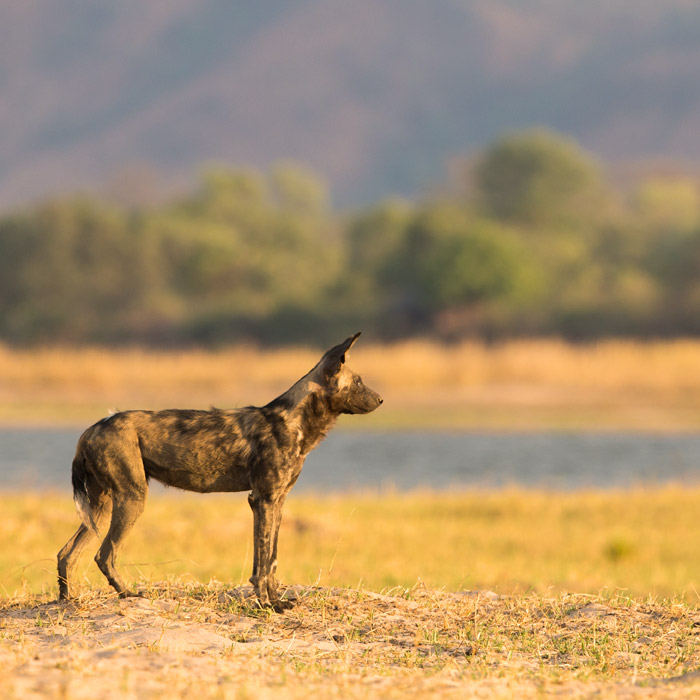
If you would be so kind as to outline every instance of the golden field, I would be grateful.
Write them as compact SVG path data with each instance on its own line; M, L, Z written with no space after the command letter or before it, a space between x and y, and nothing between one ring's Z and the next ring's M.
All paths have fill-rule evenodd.
M492 589L500 593L543 593L564 591L596 595L602 590L642 597L682 598L693 604L700 603L700 524L697 519L700 487L667 487L624 491L557 492L510 489L492 491L381 493L307 496L291 494L286 506L280 537L280 575L285 582L308 585L363 587L377 592L394 586L411 587L419 580L432 589ZM148 506L127 540L120 564L133 581L160 581L180 577L203 583L213 578L239 585L247 582L252 562L252 516L244 494L198 495L162 490L149 498ZM0 493L0 586L7 597L27 593L55 595L55 555L79 524L69 494L36 493ZM82 563L85 586L104 586L104 578L87 554Z
M696 517L700 488L667 487L662 489L568 494L514 490L473 493L395 493L289 497L280 538L280 576L295 607L281 616L255 607L247 581L251 564L252 517L243 496L154 495L123 549L122 565L139 597L120 600L110 592L87 552L81 564L81 596L72 603L56 603L54 555L78 523L67 494L5 494L0 497L1 526L0 665L3 669L3 697L15 700L30 698L214 698L224 700L251 698L394 698L695 698L700 691L700 526Z
M340 421L348 428L559 429L696 430L700 424L700 340L680 340L660 342L611 341L575 346L556 340L524 340L489 345L473 341L447 346L418 340L379 346L360 339L351 356L351 366L386 398L381 410L359 420ZM235 347L218 351L149 351L137 349L13 349L0 346L0 424L86 424L112 409L180 407L228 407L267 403L317 363L320 352L301 348L262 350L251 347Z

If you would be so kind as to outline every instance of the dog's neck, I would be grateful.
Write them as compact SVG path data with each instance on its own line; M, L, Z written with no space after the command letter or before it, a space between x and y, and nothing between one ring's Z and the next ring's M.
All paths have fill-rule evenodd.
M299 441L300 454L305 457L326 435L333 426L339 414L331 409L330 400L326 393L322 391L314 391L298 404L292 414L292 422L297 425L297 434Z
M291 430L295 433L294 438L298 441L300 454L304 456L316 446L333 426L339 414L332 406L331 399L327 391L318 379L317 373L314 370L302 378L270 404L284 412Z

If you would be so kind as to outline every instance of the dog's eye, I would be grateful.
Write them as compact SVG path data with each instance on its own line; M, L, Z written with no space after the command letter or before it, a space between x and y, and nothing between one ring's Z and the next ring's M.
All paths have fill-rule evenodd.
M361 386L362 382L361 382L360 378L355 378L354 382L357 386Z

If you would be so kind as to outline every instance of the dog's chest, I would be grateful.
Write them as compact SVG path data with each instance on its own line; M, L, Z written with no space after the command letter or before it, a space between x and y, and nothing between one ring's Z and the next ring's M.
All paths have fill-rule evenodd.
M305 459L304 456L300 457L292 464L288 474L288 481L286 485L288 489L292 487L296 482L302 470Z
M302 430L296 430L296 438L290 459L290 474L295 481L302 469L306 455L309 450L305 450L305 437Z
M306 457L319 443L323 438L325 434L321 433L312 437L306 434L302 429L296 430L296 438L292 452L288 464L287 482L286 487L291 488L297 480L302 470Z

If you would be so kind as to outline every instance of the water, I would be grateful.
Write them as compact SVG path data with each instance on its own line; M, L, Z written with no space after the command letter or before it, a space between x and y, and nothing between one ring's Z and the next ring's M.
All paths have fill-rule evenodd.
M308 458L294 491L339 491L351 489L374 489L391 486L401 490L423 487L442 489L453 487L497 487L514 484L526 487L542 487L571 490L587 487L609 488L668 482L700 483L700 434L679 435L587 433L581 434L545 433L465 433L406 431L380 433L334 431ZM70 488L70 465L81 429L0 429L0 488Z

